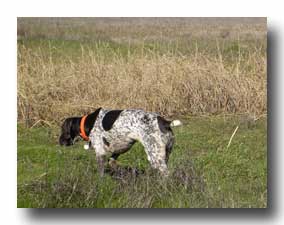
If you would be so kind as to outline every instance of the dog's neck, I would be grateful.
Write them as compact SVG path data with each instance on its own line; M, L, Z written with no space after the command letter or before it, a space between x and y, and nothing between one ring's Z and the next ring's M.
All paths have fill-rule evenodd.
M89 136L90 133L93 127L98 116L101 109L100 107L99 109L98 109L94 112L88 115L85 120L84 126L84 130L86 135ZM80 134L80 121L78 127L78 131ZM80 120L81 122L81 119L84 117L81 117Z

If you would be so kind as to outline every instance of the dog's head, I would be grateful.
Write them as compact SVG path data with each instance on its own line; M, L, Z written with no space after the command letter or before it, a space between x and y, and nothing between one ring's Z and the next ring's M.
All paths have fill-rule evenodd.
M80 132L80 123L81 117L74 117L70 118L67 118L63 123L61 129L61 134L59 139L59 143L60 145L69 146L74 144L75 140L76 137L79 136Z

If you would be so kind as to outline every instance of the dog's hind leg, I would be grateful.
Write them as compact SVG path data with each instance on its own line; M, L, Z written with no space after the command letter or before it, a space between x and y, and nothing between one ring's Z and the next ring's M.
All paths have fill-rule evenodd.
M155 138L151 137L147 136L149 137L144 137L141 141L145 149L146 155L147 153L147 158L150 163L152 168L157 169L164 175L167 176L169 172L168 172L166 156L166 146L162 143L157 141Z

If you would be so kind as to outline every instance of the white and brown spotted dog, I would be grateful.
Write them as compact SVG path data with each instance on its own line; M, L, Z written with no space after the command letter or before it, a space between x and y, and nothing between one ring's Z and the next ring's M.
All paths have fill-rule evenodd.
M182 124L179 120L169 121L166 120L157 113L152 113L137 109L115 110L107 110L100 108L93 113L83 117L77 117L67 118L62 125L62 133L59 139L60 145L68 146L74 144L76 137L80 136L85 140L90 142L90 146L95 149L100 175L103 176L105 159L107 154L111 153L111 160L116 160L120 154L124 153L129 150L136 141L138 141L144 146L147 157L152 167L159 170L162 174L167 175L168 173L167 164L174 142L174 137L171 126L178 126Z

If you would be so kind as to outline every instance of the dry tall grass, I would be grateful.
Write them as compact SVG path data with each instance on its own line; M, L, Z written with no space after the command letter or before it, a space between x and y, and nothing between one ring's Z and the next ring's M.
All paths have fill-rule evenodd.
M106 59L105 53L106 49L102 52L102 44L96 42L96 47L88 48L82 47L79 56L75 58L54 56L52 53L54 46L47 48L30 48L23 45L18 45L18 121L26 121L29 126L39 121L52 122L58 123L64 118L71 115L81 115L91 111L98 107L111 108L142 108L149 111L156 111L170 117L174 115L236 113L244 113L252 115L258 115L266 113L266 53L261 49L254 46L245 55L241 51L239 42L236 56L232 57L229 64L224 60L227 56L220 50L217 38L215 46L216 57L200 51L198 45L192 54L183 54L177 51L173 54L169 51L162 54L145 47L140 47L139 53L132 53L129 48L125 57L121 57L118 53L109 48L107 50L109 55Z
M97 58L95 52L85 51L77 61L66 61L57 64L51 59L47 60L41 55L35 55L31 50L23 48L19 52L18 77L18 101L19 119L31 119L35 121L41 120L52 121L58 121L69 115L79 115L100 106L107 108L143 108L150 111L156 111L166 115L181 114L195 114L204 113L208 114L227 113L241 113L260 114L265 113L266 109L266 59L256 53L250 57L246 63L253 67L250 71L243 71L242 67L248 68L244 65L238 65L238 62L230 68L226 68L221 61L215 60L197 54L195 57L162 56L130 57L128 61L118 58L107 62L101 61Z

